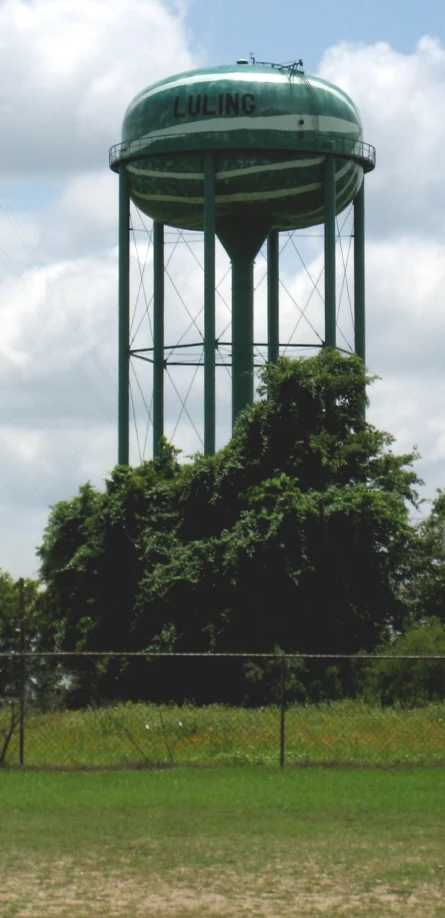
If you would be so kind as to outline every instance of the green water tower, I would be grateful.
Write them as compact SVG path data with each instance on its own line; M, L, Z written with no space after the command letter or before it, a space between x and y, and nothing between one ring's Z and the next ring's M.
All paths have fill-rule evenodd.
M336 348L336 216L354 202L354 284L355 352L365 360L364 197L364 175L375 167L375 148L363 142L360 116L351 98L338 87L303 72L301 62L285 65L242 61L237 64L187 72L163 80L141 91L130 104L124 118L121 143L110 150L110 167L119 174L119 464L129 463L129 211L131 199L153 222L154 308L153 351L153 446L155 455L164 430L164 226L204 232L204 448L207 455L215 451L215 251L215 235L230 256L232 271L232 424L254 398L254 259L267 239L268 299L267 360L275 362L279 354L279 232L324 224L325 347Z

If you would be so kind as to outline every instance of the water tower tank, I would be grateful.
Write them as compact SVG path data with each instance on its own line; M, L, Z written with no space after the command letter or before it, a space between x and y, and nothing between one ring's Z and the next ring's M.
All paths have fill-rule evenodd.
M111 150L111 166L117 170L124 160L128 174L131 197L140 210L159 222L182 228L203 229L203 162L205 152L214 151L216 178L216 219L239 217L264 218L274 229L296 229L324 222L323 171L326 154L335 156L337 214L353 201L362 182L363 173L374 167L374 150L362 141L362 126L357 108L347 94L337 87L316 77L308 77L299 68L240 63L234 65L187 72L160 81L140 92L129 106L124 118L121 143Z

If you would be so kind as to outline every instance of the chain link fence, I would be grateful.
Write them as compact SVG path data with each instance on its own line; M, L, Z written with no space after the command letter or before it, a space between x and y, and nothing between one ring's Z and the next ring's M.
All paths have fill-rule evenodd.
M146 768L151 767L249 765L276 766L332 765L381 767L445 765L445 656L335 656L268 654L44 654L20 652L0 655L0 766L39 768Z

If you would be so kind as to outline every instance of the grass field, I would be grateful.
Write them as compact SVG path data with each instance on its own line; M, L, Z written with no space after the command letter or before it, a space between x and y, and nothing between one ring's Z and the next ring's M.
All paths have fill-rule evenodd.
M182 769L136 772L63 773L0 772L0 913L3 918L128 918L189 918L241 916L252 918L282 918L317 915L368 918L372 916L445 916L445 769L381 770L301 769L285 771L249 767L242 769Z
M280 716L278 708L251 709L233 708L215 705L206 707L141 704L122 704L111 707L41 714L29 712L26 719L25 764L32 766L110 767L115 766L171 764L228 765L276 765L279 757ZM445 766L445 704L434 704L412 711L365 705L356 700L308 706L291 705L286 712L286 761L289 765L326 763L395 766ZM8 750L7 765L18 763L18 737L16 733ZM8 711L4 708L0 713L0 737L7 727Z

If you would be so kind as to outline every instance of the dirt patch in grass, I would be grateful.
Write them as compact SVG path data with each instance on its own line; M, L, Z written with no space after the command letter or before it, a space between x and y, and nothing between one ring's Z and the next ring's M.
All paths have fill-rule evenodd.
M430 881L416 884L406 876L392 888L375 876L375 867L352 876L339 865L322 865L311 859L297 864L279 862L272 864L260 874L222 868L180 869L168 876L134 874L125 870L105 871L92 867L80 869L67 859L50 865L32 866L25 874L13 871L2 877L0 893L0 912L4 918L110 918L205 918L231 918L236 915L245 918L287 918L291 916L349 916L355 918L386 916L413 916L425 918L445 915L445 885L443 876L432 876Z

